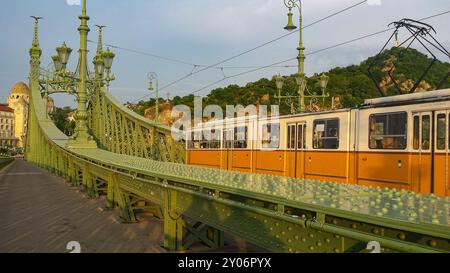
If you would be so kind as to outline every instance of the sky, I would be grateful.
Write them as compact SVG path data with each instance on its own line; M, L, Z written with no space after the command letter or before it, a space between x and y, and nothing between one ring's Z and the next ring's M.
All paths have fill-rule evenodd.
M123 50L111 49L117 54L112 69L117 78L111 85L111 92L121 102L134 101L149 94L147 74L154 71L158 74L160 88L198 69L191 64L211 65L288 33L283 29L287 22L287 10L282 0L136 0L129 1L117 0L87 0L87 12L91 19L89 23L90 29L89 40L97 41L96 24L106 25L104 32L104 43L188 62L189 66ZM78 57L79 39L78 29L81 10L78 0L16 0L3 2L0 11L0 103L4 103L13 84L19 81L28 82L29 62L28 51L31 45L33 29L32 15L45 17L40 23L39 35L42 51L41 67L47 67L51 62L51 56L56 54L55 48L65 41L73 50L69 67L75 70ZM404 18L419 19L450 10L450 0L369 0L368 2L308 28L303 31L306 54L324 48L385 29L390 23ZM357 64L378 52L392 33L386 33L309 56L306 60L306 75L325 72L333 67ZM294 34L220 65L227 67L264 66L297 56L298 35ZM227 68L222 69L207 69L159 92L165 97L167 92L172 96L189 94L222 78L249 70ZM361 1L359 0L303 0L303 20L306 25ZM273 67L225 80L201 91L196 95L205 95L215 88L235 84L244 85L249 82L279 74L288 75L295 73L297 68ZM442 16L427 20L437 31L436 37L446 48L450 50L450 12ZM53 96L58 107L75 105L75 97L63 94ZM90 61L95 53L96 45L90 42ZM298 26L298 11L294 10L294 21ZM442 55L437 55L442 61L450 61ZM295 60L285 64L295 65ZM400 37L406 37L404 33L400 33Z

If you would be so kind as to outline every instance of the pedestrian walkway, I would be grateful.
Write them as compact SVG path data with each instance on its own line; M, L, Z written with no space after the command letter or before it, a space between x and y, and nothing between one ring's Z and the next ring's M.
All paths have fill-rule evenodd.
M90 199L77 188L71 187L65 180L20 159L16 159L13 163L0 171L0 253L68 253L67 246L69 242L79 242L82 253L156 253L167 252L162 246L164 233L163 228L163 221L146 214L138 214L139 223L125 224L120 222L118 211L104 210L105 202L104 198L96 199ZM227 234L226 240L229 244L224 248L212 250L202 246L196 246L188 252L260 252L264 250Z
M76 188L71 187L66 181L20 159L17 160L0 172L0 253L24 253L60 253L71 252L66 249L68 243L73 241L80 242L82 253L119 253L166 252L161 246L163 242L163 221L155 218L142 216L144 220L135 224L123 224L119 222L117 211L104 210L105 201L101 199L95 200L88 198Z

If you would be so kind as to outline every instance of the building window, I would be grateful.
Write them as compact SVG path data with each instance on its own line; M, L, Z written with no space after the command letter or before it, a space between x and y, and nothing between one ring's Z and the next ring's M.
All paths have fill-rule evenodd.
M321 120L315 120L314 123L313 146L314 149L339 149L339 119L323 119Z
M437 117L437 126L436 130L437 136L437 143L436 145L438 150L445 150L446 148L446 131L447 133L446 126L446 115L444 114L439 114Z
M407 143L407 113L401 112L402 113L397 113L375 114L370 116L369 129L369 145L370 149L382 149L402 150L406 149ZM427 121L425 120L422 126L427 126ZM429 119L428 121L428 131L429 129ZM424 128L422 128L422 133L424 133ZM422 136L423 141L425 136ZM421 142L424 144L424 141ZM429 136L428 139L429 142Z
M280 124L278 123L276 124L266 124L262 126L262 148L275 149L279 148L280 144Z

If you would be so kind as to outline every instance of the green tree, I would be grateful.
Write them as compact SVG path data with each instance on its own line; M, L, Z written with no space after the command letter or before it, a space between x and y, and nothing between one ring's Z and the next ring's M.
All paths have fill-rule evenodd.
M53 120L58 129L65 133L67 135L72 135L74 131L76 124L72 120L72 122L68 120L68 117L69 113L76 111L74 110L69 107L65 107L63 108L56 108L55 111L50 114L51 119Z

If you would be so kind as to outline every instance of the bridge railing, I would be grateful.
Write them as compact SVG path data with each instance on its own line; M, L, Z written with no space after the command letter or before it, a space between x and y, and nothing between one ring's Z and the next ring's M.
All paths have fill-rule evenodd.
M169 163L109 152L101 149L66 149L68 137L63 134L45 114L43 101L38 92L31 88L30 140L26 156L27 160L64 177L74 185L82 187L93 199L104 193L107 197L107 207L119 209L123 221L135 221L137 211L151 211L155 216L164 218L164 246L171 250L182 250L199 241L213 247L223 246L224 239L223 232L229 232L267 249L279 252L355 252L366 251L367 242L380 246L379 250L385 252L449 252L450 248L449 199L432 196L423 196L408 192L389 189L376 189L351 185L311 181L255 174L248 174L195 167L182 164Z
M166 162L185 163L185 150L183 142L174 141L173 135L182 133L169 127L145 118L129 109L119 102L104 88L100 92L96 92L91 99L88 110L89 112L89 122L92 133L101 147L115 153L157 160Z
M45 103L39 91L40 51L36 30L30 54L30 99L25 159L65 178L75 186L79 186L93 198L103 194L107 196L107 206L112 209L118 209L124 221L135 221L137 211L151 211L155 216L164 218L164 246L170 250L180 250L188 248L198 241L213 247L224 246L224 232L228 232L269 250L280 252L366 252L367 244L380 246L374 250L388 252L450 252L450 199L423 195L390 189L378 189L345 184L329 183L266 175L223 171L173 163L181 160L170 147L178 147L170 140L168 128L152 123L133 113L121 105L107 92L100 93L97 102L91 105L91 128L98 140L107 149L75 149L68 146L69 137L60 131L46 113ZM147 143L147 138L156 138Z

